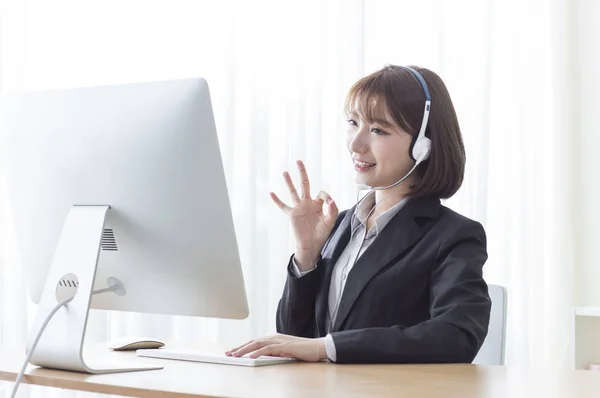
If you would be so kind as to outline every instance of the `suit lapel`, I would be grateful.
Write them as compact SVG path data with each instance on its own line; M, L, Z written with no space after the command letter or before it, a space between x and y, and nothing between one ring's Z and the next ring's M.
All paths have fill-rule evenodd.
M360 257L348 275L333 328L333 331L338 331L348 315L353 305L369 281L396 258L401 255L421 238L424 232L416 221L417 217L435 217L440 207L439 198L413 198L391 219L389 223ZM331 276L331 271L329 271L329 279Z
M354 212L354 208L347 211L340 224L326 245L322 253L322 257L320 266L325 266L324 273L321 287L317 293L316 302L316 317L319 336L325 335L326 328L325 324L328 306L328 299L329 287L331 280L333 269L343 251L349 242L350 238L351 221Z

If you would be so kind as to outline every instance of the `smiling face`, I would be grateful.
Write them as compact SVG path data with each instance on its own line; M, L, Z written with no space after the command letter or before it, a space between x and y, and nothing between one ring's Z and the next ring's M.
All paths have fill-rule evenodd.
M382 187L392 185L406 175L413 168L414 162L409 155L410 148L413 137L399 126L393 119L386 105L382 99L361 102L361 98L357 98L348 115L347 147L350 153L355 173L356 183L376 187ZM416 173L401 184L407 186L412 185L416 177Z
M395 187L384 190L376 190L376 198L389 197L388 204L407 196L433 196L439 198L449 198L459 189L463 181L465 162L465 152L460 129L452 101L445 85L439 76L430 70L414 66L409 67L420 75L425 85L406 67L389 65L357 81L350 89L345 102L345 110L348 122L347 147L351 155L357 183L379 188L395 184L414 168L415 162L411 155L413 141L422 125L426 99L425 84L430 95L431 106L425 132L431 143L429 157L418 165L408 178Z

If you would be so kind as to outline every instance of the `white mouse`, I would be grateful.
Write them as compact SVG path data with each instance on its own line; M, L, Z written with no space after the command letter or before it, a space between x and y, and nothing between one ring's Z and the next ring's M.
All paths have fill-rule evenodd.
M125 337L109 342L107 345L108 348L117 351L122 351L142 349L150 349L159 348L165 345L164 343L158 340L152 338L144 337Z

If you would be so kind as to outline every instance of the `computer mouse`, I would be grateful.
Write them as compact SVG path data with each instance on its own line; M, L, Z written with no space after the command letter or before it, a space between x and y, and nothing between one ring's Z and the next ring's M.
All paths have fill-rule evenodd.
M115 351L124 351L142 349L150 349L159 348L165 345L164 343L156 339L145 337L125 337L112 341L107 344L107 347Z

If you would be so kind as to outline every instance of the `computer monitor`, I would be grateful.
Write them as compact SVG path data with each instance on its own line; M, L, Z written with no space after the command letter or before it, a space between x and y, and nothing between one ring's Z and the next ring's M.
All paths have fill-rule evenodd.
M41 338L31 360L34 365L94 373L142 369L139 364L97 364L81 356L89 308L175 315L237 319L247 318L249 311L223 166L207 82L201 78L8 94L0 96L0 117L1 155L22 266L31 299L39 305L32 336L61 298L75 294L71 302L56 313ZM101 294L91 294L111 286L116 290Z

